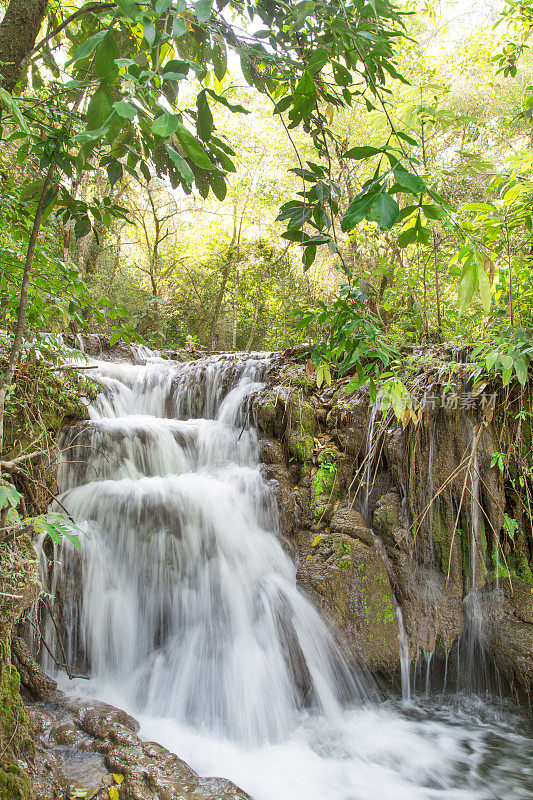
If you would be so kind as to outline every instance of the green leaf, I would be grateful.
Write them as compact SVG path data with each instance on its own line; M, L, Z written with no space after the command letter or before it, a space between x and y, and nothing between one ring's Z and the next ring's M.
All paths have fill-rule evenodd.
M314 244L310 244L305 247L302 259L303 264L305 272L311 267L315 260L317 251L317 246Z
M219 82L222 80L227 72L227 50L225 40L217 33L213 33L213 40L212 57L215 76Z
M398 237L398 244L400 248L404 248L415 241L417 236L417 232L414 225L410 227L401 231Z
M77 48L72 57L67 63L66 67L73 63L86 57L92 53L93 51L107 34L107 30L100 31L90 38L83 42L81 46Z
M342 158L349 158L353 159L360 160L379 154L383 154L383 149L371 146L362 146L360 147L355 147L350 149L343 154L342 153Z
M213 99L222 104L230 110L236 112L247 114L252 113L241 105L231 103L223 96L218 94L210 89L206 89L207 92Z
M366 193L356 196L348 208L341 222L341 227L342 231L347 231L351 230L360 222L365 218L379 191L375 188Z
M156 37L156 29L153 21L148 20L143 22L143 31L144 37L149 45L151 46L154 44Z
M382 230L390 230L399 219L399 207L397 202L390 195L385 192L381 192L375 198L368 212L367 217L370 221L377 222Z
M113 105L114 99L110 90L106 83L102 83L93 95L88 105L86 118L88 131L95 131L103 126L109 118L113 110Z
M77 220L74 228L75 238L79 239L89 234L92 228L91 223L89 217L86 215Z
M126 0L115 0L116 4L121 12L122 16L134 20L138 18L139 11L136 6Z
M187 33L188 29L187 25L184 19L180 17L176 17L173 22L172 33L173 37L179 38Z
M197 0L193 3L196 14L199 23L202 24L208 21L211 15L211 11L212 5L211 0Z
M477 266L471 256L466 262L464 266L462 275L458 289L458 313L461 315L470 303L477 287Z
M491 303L491 289L489 277L485 268L482 258L477 258L477 277L480 296L483 308L486 314L490 313Z
M165 143L165 149L176 167L181 177L186 184L190 186L194 179L194 175L186 160L173 148L167 143Z
M123 172L123 168L121 163L115 160L110 163L107 167L107 173L109 181L112 187L119 180L122 178Z
M114 103L113 107L118 115L123 118L133 120L135 117L137 112L135 106L130 102L125 100Z
M94 70L97 76L102 80L112 83L118 75L119 69L115 61L121 56L115 39L111 31L108 31L106 35L98 46L93 63Z
M477 202L471 202L473 203L468 203L462 206L462 210L483 211L490 212L494 212L495 210L494 206L485 203Z
M119 341L120 337L121 336L120 331L116 330L112 332L112 333L109 340L109 346L112 347Z
M0 99L5 107L12 113L22 131L27 134L29 134L29 128L25 119L15 99L4 88L0 87Z
M152 124L153 134L162 138L167 138L177 131L178 123L178 116L165 111L165 112L155 119Z
M352 76L349 70L337 61L332 61L333 75L336 83L340 86L348 86L352 81Z
M442 218L445 214L445 210L440 206L433 204L423 204L422 207L424 213L427 218L433 220L438 220Z
M182 80L186 78L189 71L189 65L186 61L178 59L172 59L165 63L163 67L163 80Z
M505 370L507 370L512 369L513 365L513 359L511 355L507 354L503 354L501 357L501 362L504 369Z
M417 194L421 192L425 189L425 183L422 178L409 172L399 166L393 167L393 172L396 180L399 185L407 189L414 194Z
M0 484L0 509L8 507L16 508L22 499L22 495L18 492L14 486L10 484Z
M528 376L528 367L524 359L521 358L514 361L514 368L518 379L523 388L526 385Z
M212 113L207 100L205 91L201 91L197 96L197 106L198 112L196 125L198 133L201 139L208 142L214 129L214 122Z
M198 141L183 124L177 123L175 134L178 140L182 146L187 156L199 167L206 170L213 170L215 167L202 146Z
M220 202L223 202L227 194L227 184L223 174L215 171L210 173L209 178L209 182L214 194Z

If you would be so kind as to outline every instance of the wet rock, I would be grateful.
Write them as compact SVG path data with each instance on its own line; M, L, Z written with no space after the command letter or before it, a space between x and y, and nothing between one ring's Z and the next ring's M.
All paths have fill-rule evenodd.
M383 542L387 548L397 546L404 537L405 533L402 527L401 520L401 502L398 492L394 491L390 491L379 499L373 516L372 525L373 529L376 534Z
M279 380L284 384L305 389L314 389L316 386L315 376L308 374L304 366L296 364L291 364L284 369L283 369L279 376Z
M529 623L533 625L533 587L518 578L512 578L511 585L508 580L501 580L502 588L516 616L524 622Z
M263 466L263 473L265 477L270 483L275 499L279 515L280 525L282 532L289 535L294 529L296 518L296 490L293 484L289 471L281 464L273 464Z
M217 779L201 779L186 763L154 742L139 743L133 747L115 747L106 754L106 764L111 772L118 772L124 776L120 789L121 800L175 800L179 798L185 800L234 800L249 800L249 796L229 781Z
M342 449L353 458L357 458L365 449L367 436L367 427L370 410L367 397L363 395L347 395L340 388L333 397L333 405L326 418L329 430L334 434Z
M13 662L19 671L21 682L24 688L31 692L33 696L42 699L49 697L57 688L57 683L43 672L41 668L33 657L26 643L20 637L12 636L12 654Z
M340 504L335 511L330 526L332 530L346 536L359 539L372 547L374 539L372 532L368 527L364 518L361 513L349 506Z
M438 641L447 652L455 641L461 634L464 626L464 610L461 585L451 583L447 585L445 576L433 569L428 569L420 566L407 553L397 552L394 559L389 565L409 641L410 652L414 654L419 650L429 653L435 651Z
M260 441L260 459L262 463L270 465L273 464L277 464L281 465L285 463L285 458L283 446L278 440L271 438L265 438Z
M52 725L48 734L50 738L57 744L75 748L81 750L86 750L91 749L91 739L81 731L71 720Z
M494 624L490 639L490 647L499 668L509 681L518 683L522 687L529 691L533 683L533 625L506 614L501 621Z
M109 800L109 787L114 784L113 773L124 776L119 789L120 800L250 800L249 796L228 780L216 778L201 778L189 765L157 743L141 741L136 734L139 727L137 721L123 711L101 702L71 697L57 691L52 701L45 709L32 703L29 710L32 728L37 737L36 755L31 778L33 800L65 800L77 788L84 790L90 800Z
M107 738L118 729L125 728L137 734L139 728L139 722L123 711L105 703L93 701L87 704L83 699L69 703L70 710L75 711L75 718L81 729L100 739Z
M275 435L279 430L278 421L278 416L281 410L277 394L274 390L266 390L260 394L255 398L253 406L256 417L257 426L261 432L271 437Z
M342 534L331 534L323 537L314 549L315 553L303 563L304 583L323 611L346 637L351 650L374 669L387 673L395 671L399 662L399 634L394 605L394 597L385 566L377 552L362 541Z

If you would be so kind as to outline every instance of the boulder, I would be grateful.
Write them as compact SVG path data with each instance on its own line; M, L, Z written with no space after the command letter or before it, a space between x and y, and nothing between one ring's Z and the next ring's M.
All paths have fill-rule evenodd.
M338 533L330 533L314 542L313 552L302 565L303 582L326 615L345 636L352 652L372 668L383 673L394 672L399 662L399 634L392 589L384 562L376 551L359 539Z
M372 532L368 527L363 515L348 505L342 504L336 508L330 525L331 530L346 536L359 539L368 545L373 546L374 540Z

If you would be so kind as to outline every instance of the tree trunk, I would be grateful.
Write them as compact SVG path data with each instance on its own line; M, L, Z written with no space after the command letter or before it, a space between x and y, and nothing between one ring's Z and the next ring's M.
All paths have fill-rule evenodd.
M238 297L240 278L240 273L239 268L237 263L236 276L236 282L234 294L233 309L233 320L232 343L232 348L235 352L236 349L237 335L237 327L238 301Z
M23 336L26 319L31 270L38 236L40 230L44 206L44 200L52 182L55 169L55 162L52 162L48 169L37 207L28 244L22 280L19 305L16 325L6 371L0 378L0 461L2 460L3 448L3 430L5 401L8 388L14 377L23 343Z
M228 278L231 264L231 251L228 255L228 259L225 264L223 269L222 278L219 290L211 323L209 337L209 349L212 350L214 346L214 343L216 328L219 318Z
M250 350L255 336L257 324L259 309L261 298L261 294L263 277L263 273L261 273L257 289L255 302L254 311L250 333L246 347L246 351Z
M24 59L30 54L34 47L48 6L48 0L10 0L10 1L0 26L0 73L2 77L0 86L11 94L20 77Z

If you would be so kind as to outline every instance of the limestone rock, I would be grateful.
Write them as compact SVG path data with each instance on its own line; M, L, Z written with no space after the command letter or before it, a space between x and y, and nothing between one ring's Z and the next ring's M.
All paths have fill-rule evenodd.
M273 438L265 438L260 441L260 459L263 464L285 464L285 456L283 447L279 441Z
M338 533L333 533L323 537L315 547L316 553L304 562L305 582L324 612L347 638L351 650L375 670L389 673L395 670L399 662L399 631L395 613L393 593L384 563L376 551L360 540Z
M399 494L395 491L391 491L382 496L378 502L373 517L372 526L375 533L383 542L387 548L396 546L401 539L403 531L400 519L401 505Z
M368 527L364 518L361 513L349 506L341 504L336 510L331 521L331 529L343 535L359 539L372 547L374 539L371 531Z

